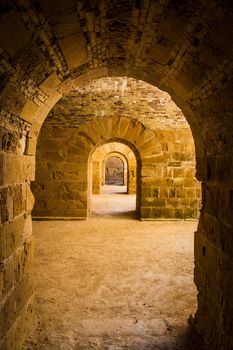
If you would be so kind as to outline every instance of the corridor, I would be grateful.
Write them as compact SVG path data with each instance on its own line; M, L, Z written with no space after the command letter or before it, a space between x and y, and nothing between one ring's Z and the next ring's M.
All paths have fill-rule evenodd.
M38 221L33 223L36 250L34 270L35 276L35 311L37 315L36 335L31 335L25 344L24 349L56 350L60 349L71 350L107 349L112 350L129 349L133 350L154 349L168 350L177 349L202 349L199 341L192 332L187 321L190 315L196 312L196 289L193 282L193 234L197 225L197 221L166 221L142 222L120 214L117 218L113 215L91 217L85 221Z

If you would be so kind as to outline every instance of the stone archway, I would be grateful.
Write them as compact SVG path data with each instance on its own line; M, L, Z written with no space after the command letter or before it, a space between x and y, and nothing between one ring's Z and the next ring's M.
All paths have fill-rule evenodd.
M186 169L183 164L188 164L189 154L187 159L183 157L182 144L179 153L177 143L172 141L173 132L169 133L169 144L166 140L167 135L162 132L154 132L137 120L124 117L102 117L84 124L78 130L73 128L65 129L48 129L40 140L41 150L39 156L41 164L38 168L36 181L33 185L33 190L36 197L36 201L33 213L34 217L73 218L86 218L89 211L90 195L91 195L88 176L88 169L92 153L98 147L106 143L118 142L128 145L134 153L138 163L137 169L137 211L140 219L144 220L160 218L180 218L195 217L198 210L196 197L197 183L193 176L193 164ZM59 149L62 144L63 150L56 154L55 148ZM51 150L51 132L53 136L53 147ZM191 199L187 200L187 194Z
M107 185L115 185L124 186L127 182L127 171L128 171L127 167L127 163L124 157L117 153L113 154L106 159L105 162L104 167L103 165L105 175L103 179L104 179L104 184Z
M139 213L140 211L141 193L140 188L141 190L141 161L140 156L134 146L124 140L120 139L116 139L113 143L111 140L103 144L95 146L90 155L89 160L89 192L88 196L90 205L88 210L91 211L92 194L101 194L101 185L105 185L105 165L107 160L113 157L118 157L122 163L123 167L124 176L123 183L125 185L127 194L136 194L136 212L138 217L140 217Z
M97 149L93 158L92 163L93 180L92 183L93 194L99 194L101 185L104 185L105 181L105 161L110 157L115 155L121 158L124 164L125 171L124 176L124 183L127 187L127 193L136 193L136 172L137 174L136 165L136 159L133 152L127 145L120 143L108 143L104 145Z
M9 251L2 250L2 263L5 271L16 261L15 254L26 260L31 249L30 214L33 204L33 198L30 191L30 182L34 177L34 158L36 141L40 127L46 116L65 91L86 81L105 76L129 76L147 81L168 91L183 111L192 129L197 153L197 177L203 184L203 207L196 240L196 281L199 291L199 308L196 317L198 328L212 348L224 349L232 343L232 333L229 329L232 322L231 284L232 260L232 139L232 49L228 38L232 38L232 3L225 1L221 3L214 1L210 3L187 1L178 4L173 1L166 3L142 3L122 4L125 11L120 11L115 2L96 3L92 6L84 2L79 2L78 8L71 2L72 12L68 11L68 17L74 25L67 28L67 19L54 4L43 1L35 3L20 1L16 4L6 0L1 20L2 88L1 93L2 115L3 120L1 161L2 165L1 183L2 187L2 223L4 227L4 238L10 227L16 225L19 238ZM26 277L31 262L22 266L22 277L16 280L11 276L10 287L5 288L2 304L4 312L8 317L3 329L4 338L14 337L13 343L20 343L21 336L16 332L30 304L31 286ZM23 293L23 300L14 312L9 306L21 289ZM202 256L202 247L207 247L207 255ZM114 24L108 15L113 12ZM21 326L21 335L25 332Z

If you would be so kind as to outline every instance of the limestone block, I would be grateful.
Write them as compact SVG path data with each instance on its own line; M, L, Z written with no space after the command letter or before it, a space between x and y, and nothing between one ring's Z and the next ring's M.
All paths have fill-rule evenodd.
M3 294L5 295L12 289L14 282L14 257L12 256L4 262L4 266L3 271L4 275L3 280Z
M46 99L45 103L45 107L46 105L49 109L50 110L54 107L56 103L60 100L62 96L58 91L55 91ZM40 125L45 120L40 120Z
M0 248L1 246L0 253L0 267L2 263L6 256L5 238L5 229L4 225L1 225L0 228ZM1 271L1 267L0 269Z
M188 178L194 178L195 176L195 168L186 168L185 171L185 177Z
M0 272L0 300L2 300L3 293L4 283L4 273L1 269ZM0 334L1 336L1 332L0 330ZM1 325L1 320L0 323Z
M14 216L13 209L13 188L9 187L3 187L1 191L1 197L0 195L1 201L1 223L4 223L13 219L13 214Z
M196 206L193 208L185 207L181 210L183 210L182 218L197 218L198 216L197 208Z
M36 113L39 107L39 106L32 101L33 100L27 99L20 114L20 118L21 118L26 121L31 122L33 120Z
M13 187L13 212L14 218L25 212L26 196L25 191L25 187L22 185L17 185Z
M184 179L180 178L174 178L173 180L174 182L173 183L175 187L182 188L184 187ZM191 185L194 183L190 183Z
M174 212L174 208L169 207L168 209L168 207L164 207L162 213L162 217L167 218L174 218L175 216Z
M36 153L37 139L33 137L27 137L27 143L25 153L26 154L32 156L30 155L35 155Z
M194 187L194 189L197 185L197 183L196 179L186 178L182 181L184 181L184 187Z
M5 154L5 166L4 179L3 183L8 185L22 182L23 180L23 167L22 160L21 156L16 156L11 154L7 154L6 156Z
M144 177L154 177L155 175L155 171L154 166L142 166L141 171L141 176Z
M27 182L33 181L35 178L35 157L33 156L27 156L23 158L23 164L24 166L23 171L25 178Z
M21 217L18 217L9 223L5 225L4 235L5 245L5 257L7 258L13 254L22 244L23 240L23 230L25 221L23 215L19 216Z
M75 86L73 80L70 78L65 79L67 80L63 80L61 84L57 87L57 91L62 95L66 93L67 93L75 88Z
M216 285L217 279L217 265L220 253L220 250L213 244L204 236L199 232L195 232L194 247L195 258L197 262L206 272L209 282L212 286Z
M60 84L61 81L60 80L55 72L54 72L48 76L40 85L39 88L44 91L47 95L51 95L54 91L56 87Z
M178 177L183 178L185 177L185 173L187 173L187 170L184 168L174 168L173 171L173 177Z
M184 212L183 208L175 208L174 211L174 218L178 219L182 219L186 217L184 214ZM193 217L192 215L191 217Z
M59 46L60 46L66 61L69 69L72 69L80 66L86 63L88 59L87 55L87 51L84 43L84 39L82 34L80 34L82 32L71 35L70 35L59 41Z
M41 104L38 108L33 118L34 120L32 125L32 129L30 131L30 137L37 136L38 132L36 132L36 135L33 135L33 127L35 130L36 125L35 122L40 125L42 125L51 109L51 108L48 104L47 106L48 98L45 103ZM34 125L35 123L35 127Z
M3 332L5 333L8 331L15 321L20 314L23 308L26 305L32 294L32 288L31 281L29 277L30 276L24 276L20 282L14 287L14 291L7 297L5 304L4 304L2 309L4 320L2 327Z
M140 219L142 220L147 219L152 217L151 212L151 208L149 207L145 207L141 206L140 211Z
M26 199L25 197L26 204L26 208L25 208L27 213L30 214L31 210L32 211L35 201L34 195L33 194L29 185L27 185L26 188Z
M150 212L150 218L161 218L163 214L163 208L162 206L160 207L151 207Z
M32 294L26 304L20 312L19 316L18 317L8 330L6 334L1 338L0 343L0 348L4 350L9 349L9 350L20 349L25 338L25 334L28 334L29 331L32 331L34 322L33 317L34 319L33 306L34 297Z

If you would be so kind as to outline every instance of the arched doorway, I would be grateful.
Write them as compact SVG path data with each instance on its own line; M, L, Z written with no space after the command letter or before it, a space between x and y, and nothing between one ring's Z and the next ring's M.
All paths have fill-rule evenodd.
M137 182L137 172L139 181L140 179L140 161L136 159L135 154L129 146L121 140L117 142L108 142L95 148L92 153L90 159L90 176L91 182L89 186L92 190L90 190L90 212L95 215L121 215L125 214L134 216L139 209L140 196L141 196L139 189L141 184ZM138 203L136 212L136 202Z
M109 185L124 186L125 184L125 177L124 175L126 170L126 175L127 173L127 169L126 165L119 156L115 155L108 158L105 162L105 179L104 183L105 185Z
M127 76L145 80L170 92L185 114L192 128L197 150L197 176L203 183L203 207L197 235L195 255L196 265L195 274L199 292L198 328L204 335L207 344L220 349L233 345L232 334L229 330L232 320L231 286L232 264L231 238L232 234L232 116L232 53L228 38L232 38L232 1L199 2L187 1L178 4L174 1L156 2L95 2L90 6L84 2L69 2L68 6L55 2L39 1L35 3L4 1L1 23L1 42L3 73L1 95L2 107L2 129L3 135L1 161L3 165L3 215L4 235L13 218L17 220L21 212L25 222L21 225L16 222L19 241L14 239L7 254L3 248L3 264L5 271L13 271L12 264L20 250L21 256L18 260L24 261L25 250L30 252L30 214L33 204L33 199L30 193L30 183L34 177L34 159L36 141L41 124L50 110L63 94L74 86L80 88L88 81L105 76ZM9 304L15 304L16 311L9 308L9 314L3 336L7 338L19 328L23 335L22 321L25 317L27 306L32 293L28 281L12 278L5 289L13 302L3 296L3 306L6 310ZM17 290L23 291L22 303L17 303ZM202 251L203 245L208 249L203 260ZM81 195L79 199L85 208ZM25 235L25 225L28 229Z

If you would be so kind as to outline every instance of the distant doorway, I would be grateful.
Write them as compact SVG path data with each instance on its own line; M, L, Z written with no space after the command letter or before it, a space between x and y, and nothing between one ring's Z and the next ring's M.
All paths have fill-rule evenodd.
M105 185L111 185L120 186L124 186L124 164L122 160L118 157L117 156L113 156L113 157L108 158L106 162L105 163Z
M117 142L111 142L98 147L92 154L90 165L90 178L91 182L89 185L90 193L90 214L96 216L118 216L137 217L138 213L139 187L136 180L141 178L137 176L137 172L141 170L137 165L137 160L135 154L129 146L123 143Z

